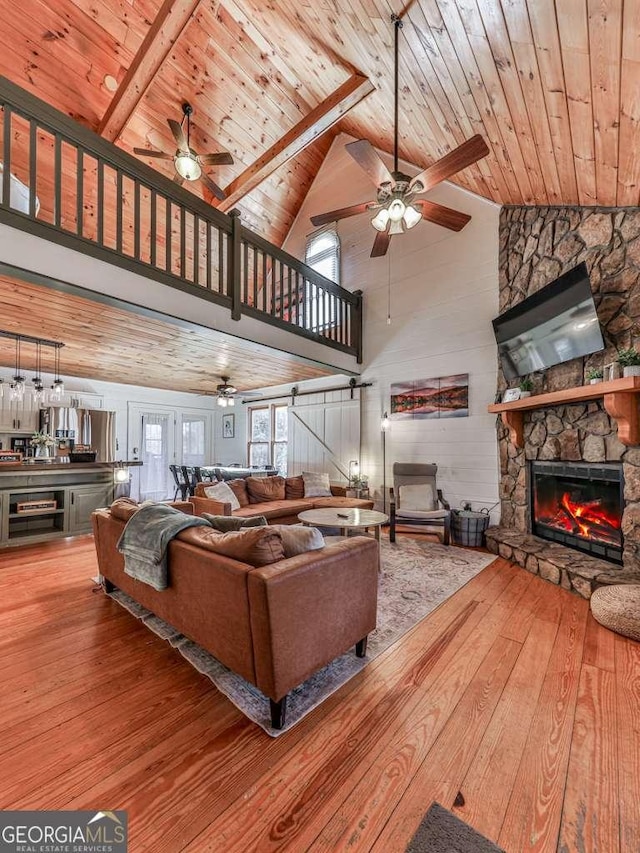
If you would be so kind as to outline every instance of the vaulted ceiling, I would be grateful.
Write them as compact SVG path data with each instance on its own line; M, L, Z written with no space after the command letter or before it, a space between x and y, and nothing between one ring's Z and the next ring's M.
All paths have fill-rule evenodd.
M491 148L487 157L455 176L453 182L501 204L638 205L640 186L640 0L407 0L277 0L23 0L0 21L0 73L129 151L138 146L174 152L176 148L166 118L180 120L183 101L194 105L191 144L199 153L226 150L233 155L234 165L209 167L208 172L221 187L228 187L300 126L313 141L238 200L245 224L280 246L338 130L390 152L393 142L393 12L404 19L400 39L400 157L423 168L478 132ZM368 78L375 88L321 136L303 123L356 73ZM172 161L148 160L149 164L173 177ZM201 183L186 186L201 195Z
M211 176L224 188L357 71L369 78L376 88L336 125L239 201L245 222L276 244L281 244L338 128L388 151L392 145L393 40L392 11L404 17L400 48L400 147L403 158L424 167L473 134L481 132L491 149L489 156L453 179L459 184L499 203L637 205L640 185L640 159L637 155L640 115L640 4L635 0L424 0L400 3L383 0L220 0L22 0L19 14L5 15L0 26L0 72L90 127L114 135L118 145L175 149L166 118L180 119L182 101L194 105L192 144L198 152L230 150L235 165L212 167ZM172 175L172 162L148 161ZM121 115L109 116L115 104ZM188 185L199 194L200 183Z

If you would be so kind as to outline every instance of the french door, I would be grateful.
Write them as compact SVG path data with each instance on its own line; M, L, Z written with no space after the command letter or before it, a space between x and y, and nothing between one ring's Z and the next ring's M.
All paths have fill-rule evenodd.
M163 500L173 496L172 479L169 467L174 462L174 414L170 412L159 412L142 412L141 419L140 459L143 463L140 472L140 500Z

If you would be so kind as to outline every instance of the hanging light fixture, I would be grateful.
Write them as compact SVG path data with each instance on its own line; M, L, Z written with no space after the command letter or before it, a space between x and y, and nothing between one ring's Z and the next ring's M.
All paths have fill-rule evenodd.
M183 124L186 118L186 138L188 151L179 150L174 157L174 165L177 172L184 180L191 181L198 180L202 174L202 169L197 155L192 152L190 148L190 116L194 109L188 104L183 104L183 111L184 113Z
M60 376L60 349L63 344L55 344L55 378L51 387L52 391L51 398L57 402L60 401L64 393L64 383Z
M36 373L32 379L33 389L33 398L36 403L42 402L44 389L44 385L41 376L41 341L36 341L36 365L35 369Z
M394 25L395 37L394 47L395 53L394 82L394 172L395 188L387 200L379 195L379 201L384 204L371 221L372 226L379 232L384 232L388 230L390 236L400 234L411 229L421 221L423 217L422 209L412 204L413 194L410 188L410 179L399 172L398 141L398 49L399 29L403 27L402 20L394 14L391 19Z
M24 397L25 383L25 378L21 375L20 370L21 340L20 335L15 335L15 371L12 382L10 386L10 399L13 401L22 401Z

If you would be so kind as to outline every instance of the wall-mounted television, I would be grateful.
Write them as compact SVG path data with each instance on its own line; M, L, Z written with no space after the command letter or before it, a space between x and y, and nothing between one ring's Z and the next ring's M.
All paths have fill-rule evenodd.
M604 349L604 342L594 302L586 264L582 263L493 320L493 326L503 371L508 381L521 376Z

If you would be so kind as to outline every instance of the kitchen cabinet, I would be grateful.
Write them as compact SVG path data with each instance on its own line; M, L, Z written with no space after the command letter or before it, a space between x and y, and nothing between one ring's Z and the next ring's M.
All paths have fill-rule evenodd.
M8 400L4 398L0 403L0 432L9 432L32 433L38 429L39 425L39 408L32 404L30 400L20 402Z
M77 486L68 489L68 534L76 534L91 531L91 513L97 508L110 505L113 498L113 482L99 483L89 485Z

